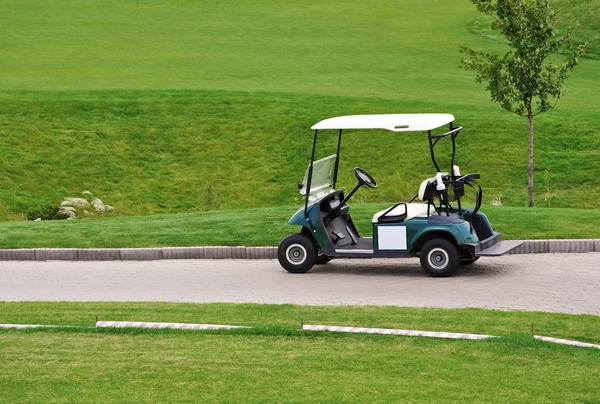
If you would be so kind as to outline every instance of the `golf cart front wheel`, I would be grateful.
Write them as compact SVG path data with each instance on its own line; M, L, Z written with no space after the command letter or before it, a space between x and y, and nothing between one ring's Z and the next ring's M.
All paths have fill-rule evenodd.
M302 233L298 233L286 237L280 244L278 248L278 260L282 267L289 272L294 273L304 273L311 269L316 262L317 258L317 249L311 237Z
M460 257L459 252L453 243L443 238L434 238L425 243L420 253L420 260L422 268L432 277L447 277L453 275L460 265Z

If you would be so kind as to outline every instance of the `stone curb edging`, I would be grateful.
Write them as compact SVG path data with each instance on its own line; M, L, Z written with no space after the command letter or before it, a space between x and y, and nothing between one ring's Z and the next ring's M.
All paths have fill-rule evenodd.
M52 260L75 261L113 261L138 260L136 261L171 259L276 259L277 247L246 247L240 246L236 247L216 246L200 246L198 247L172 247L150 248L48 248L26 249L0 249L0 261L47 261Z
M600 239L547 239L545 240L524 240L522 244L514 250L508 254L521 254L544 253L577 253L600 252Z
M104 261L135 260L139 261L150 260L176 259L277 259L277 247L250 247L238 246L234 247L220 246L199 246L197 247L172 247L150 248L48 248L26 249L0 249L0 261L45 261L52 260L75 261ZM566 253L577 253L600 252L600 239L572 239L570 240L524 240L522 244L508 254Z

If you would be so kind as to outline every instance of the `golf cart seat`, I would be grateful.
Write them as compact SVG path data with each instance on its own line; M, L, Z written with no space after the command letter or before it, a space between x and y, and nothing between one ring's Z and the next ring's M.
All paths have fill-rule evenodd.
M434 177L428 178L421 183L417 197L421 201L428 202L424 204L402 203L397 204L390 208L380 211L373 216L372 223L396 223L406 221L416 217L427 217L431 215L439 215L432 205L434 197L439 190L444 190L445 186L441 178L448 173L439 173Z
M446 190L446 187L443 181L443 177L448 177L448 172L438 172L436 176L427 179L422 182L419 189L418 195L418 199L425 202L425 201L431 204L436 196L439 196L439 193Z
M414 203L401 203L389 208L385 209L377 213L373 216L372 223L386 223L401 222L409 220L415 217L428 217L428 204ZM432 207L429 207L429 215L437 214L436 210Z

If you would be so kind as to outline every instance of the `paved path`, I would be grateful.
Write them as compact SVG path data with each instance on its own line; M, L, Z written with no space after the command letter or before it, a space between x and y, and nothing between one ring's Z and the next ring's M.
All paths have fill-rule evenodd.
M472 266L463 268L452 278L430 278L421 269L417 259L393 260L335 260L324 266L316 267L308 273L296 275L285 272L275 260L182 260L110 262L71 262L59 261L37 262L0 262L0 301L137 301L289 303L319 305L389 305L427 307L481 307L499 309L534 310L600 315L600 253L560 254L516 255L494 258L483 258Z

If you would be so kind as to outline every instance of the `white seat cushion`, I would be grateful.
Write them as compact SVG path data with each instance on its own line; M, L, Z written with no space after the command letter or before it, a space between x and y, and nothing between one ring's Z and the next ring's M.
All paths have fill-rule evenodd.
M410 203L405 205L403 204L399 205L386 215L386 217L391 217L403 215L405 212L405 206L407 215L404 221L409 220L415 217L427 217L428 208L428 204L416 204ZM377 213L373 216L372 223L378 223L380 217L390 208L387 208ZM429 209L430 215L437 215L435 209L432 205Z

